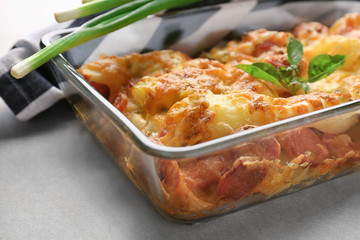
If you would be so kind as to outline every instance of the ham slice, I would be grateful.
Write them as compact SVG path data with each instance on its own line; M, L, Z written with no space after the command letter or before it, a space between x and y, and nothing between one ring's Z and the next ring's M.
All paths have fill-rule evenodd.
M323 143L327 146L328 150L331 157L343 157L348 152L355 149L355 147L349 135L345 134L335 135L337 134L330 134L327 133L323 134L322 139Z
M305 156L302 161L304 162L308 162L315 165L321 164L324 159L328 156L328 151L326 147L316 133L310 128L298 128L286 132L279 135L277 139L281 145L286 151L290 159L295 158L302 154L306 155Z
M267 173L267 168L260 165L248 165L244 164L243 160L240 158L234 163L234 167L224 175L218 185L217 192L220 197L224 199L239 199L251 193L251 192L265 177Z

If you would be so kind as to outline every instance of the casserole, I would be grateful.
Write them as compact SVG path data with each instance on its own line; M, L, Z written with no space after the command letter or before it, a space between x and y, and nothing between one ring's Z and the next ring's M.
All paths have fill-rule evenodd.
M329 179L358 170L359 156L357 150L340 157L328 158L319 166L312 166L303 162L302 158L286 159L281 154L272 161L245 162L234 159L233 168L221 177L223 181L215 186L222 193L220 198L208 200L206 192L212 192L213 184L201 192L195 192L188 189L185 178L178 166L189 166L204 165L200 169L208 168L220 159L248 157L239 152L249 149L261 152L263 148L266 155L267 145L272 144L272 139L280 137L294 131L300 136L306 136L309 128L325 129L337 127L336 134L348 134L356 141L359 130L357 122L360 103L356 100L268 124L189 146L165 146L152 141L86 81L75 69L86 63L98 58L100 53L122 55L135 51L139 46L132 43L126 53L124 49L119 50L113 47L127 41L123 36L136 32L137 27L157 25L153 29L155 33L147 39L146 48L151 50L169 48L182 51L192 56L215 43L203 42L204 37L211 34L210 40L219 40L229 33L229 23L213 25L226 15L226 21L232 21L232 37L252 28L291 29L298 23L312 19L329 24L340 16L359 7L356 2L299 2L269 7L269 3L257 5L253 11L246 14L254 5L254 1L243 1L184 11L162 16L160 25L157 18L149 18L104 38L92 41L55 58L52 64L54 75L60 86L68 96L68 100L83 123L105 147L132 181L148 198L161 213L173 220L185 222L195 222L202 219L234 211L253 204L292 192ZM185 34L181 24L184 18L188 19L189 15L198 18L204 18L197 21L200 31ZM43 40L45 46L65 32L57 32L45 36ZM323 10L315 13L309 11L316 5L324 6ZM235 6L244 11L243 17L238 20L239 16ZM265 20L270 18L276 15L275 22L270 22ZM234 188L247 190L241 191L229 191ZM304 15L294 9L303 9ZM312 152L309 145L305 152ZM160 41L158 33L163 33ZM198 174L212 175L208 172ZM338 128L339 123L345 127ZM318 19L319 15L326 19ZM219 18L216 22L213 17ZM287 143L292 139L286 139Z

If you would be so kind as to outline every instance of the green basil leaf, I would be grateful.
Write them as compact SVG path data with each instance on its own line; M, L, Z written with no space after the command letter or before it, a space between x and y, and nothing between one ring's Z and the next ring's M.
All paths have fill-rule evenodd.
M292 65L298 65L300 62L303 56L303 47L302 43L298 40L294 38L289 38L289 42L287 46L287 52L289 63Z
M268 81L278 86L283 86L280 82L280 75L278 71L272 64L263 62L259 62L251 65L245 64L241 64L234 66L244 71L254 77L264 80Z
M308 93L310 89L310 87L308 83L303 81L306 80L301 78L294 78L289 85L295 85L295 84L299 87L305 91L305 93ZM298 89L297 87L295 94L293 95L295 95Z
M331 56L327 54L321 54L311 59L311 60L308 67L308 75L309 79L308 82L312 83L320 80L328 76L343 65L345 62L346 57L343 55L337 55Z
M278 69L280 76L281 81L285 83L286 84L290 84L292 78L293 72L293 70L288 68L289 67L279 67Z
M277 68L271 64L266 62L256 62L258 63L253 63L252 65L257 67L273 76L279 81L280 81L280 74Z

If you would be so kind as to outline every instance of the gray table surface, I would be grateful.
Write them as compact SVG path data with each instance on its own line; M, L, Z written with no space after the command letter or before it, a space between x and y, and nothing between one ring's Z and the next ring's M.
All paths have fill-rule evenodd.
M360 174L356 173L295 193L260 204L256 206L195 225L185 225L167 221L161 216L154 209L132 184L75 117L65 102L61 101L51 108L28 122L18 122L0 98L0 240L23 239L146 239L299 239L360 239Z

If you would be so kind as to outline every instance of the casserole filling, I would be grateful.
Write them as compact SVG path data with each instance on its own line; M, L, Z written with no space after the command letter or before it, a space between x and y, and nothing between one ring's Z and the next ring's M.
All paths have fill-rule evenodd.
M176 147L193 145L259 126L354 100L360 98L360 14L347 14L329 27L317 22L311 22L298 25L290 32L282 32L259 29L246 33L241 40L230 41L223 47L216 47L204 53L198 58L192 59L183 53L169 50L155 51L143 54L132 54L124 57L102 56L99 60L85 65L78 70L90 84L136 125L141 131L153 141L159 144ZM356 132L358 117L355 113L341 118L283 132L279 134L237 146L227 151L206 157L181 161L157 159L156 167L167 206L173 211L184 214L212 209L258 193L269 198L280 193L293 186L304 183L308 184L320 177L330 178L344 169L356 166L360 159L360 138ZM301 89L294 95L286 89L252 76L234 66L238 64L251 64L257 62L265 62L277 67L290 67L287 53L289 36L298 39L304 45L304 54L299 64L299 76L306 77L310 60L320 54L341 54L347 56L343 66L324 79L314 83L309 83L310 89L307 94ZM135 169L132 164L129 160L129 169Z

